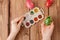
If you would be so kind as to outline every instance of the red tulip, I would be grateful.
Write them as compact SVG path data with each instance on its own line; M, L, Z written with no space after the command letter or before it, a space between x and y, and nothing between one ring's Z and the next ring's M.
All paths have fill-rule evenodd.
M52 4L53 2L53 0L47 0L50 1Z
M48 7L50 7L52 5L53 1L54 0L47 0L46 5Z
M30 9L34 8L34 4L30 1L32 0L27 0L26 3L27 7Z
M53 3L53 0L46 0L49 2Z
M50 2L46 2L46 6L49 7L51 6L51 3Z

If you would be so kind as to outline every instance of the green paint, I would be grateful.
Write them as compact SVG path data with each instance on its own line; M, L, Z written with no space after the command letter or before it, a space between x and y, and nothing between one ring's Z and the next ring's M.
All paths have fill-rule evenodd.
M35 12L31 11L30 14L33 15L34 13Z

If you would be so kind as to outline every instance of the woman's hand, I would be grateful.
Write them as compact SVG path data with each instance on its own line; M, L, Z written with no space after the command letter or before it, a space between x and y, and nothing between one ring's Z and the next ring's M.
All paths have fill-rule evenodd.
M24 18L24 16L20 17L19 17L11 21L11 23L10 34L8 38L6 39L9 40L14 40L14 38L15 38L17 34L20 30L21 25Z
M11 21L11 33L18 33L20 29L22 22L24 18L24 16L17 18Z
M51 36L54 28L54 25L52 21L51 25L47 26L44 24L44 21L41 25L41 29L42 35L42 40L51 40Z

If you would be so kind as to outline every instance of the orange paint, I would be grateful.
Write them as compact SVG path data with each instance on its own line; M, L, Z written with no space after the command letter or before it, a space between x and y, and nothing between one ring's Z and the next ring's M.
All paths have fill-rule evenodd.
M34 21L38 21L38 18L36 17L35 16Z

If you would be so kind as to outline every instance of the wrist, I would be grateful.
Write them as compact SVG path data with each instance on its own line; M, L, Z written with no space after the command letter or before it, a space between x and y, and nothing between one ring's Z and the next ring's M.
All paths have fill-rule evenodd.
M14 40L16 36L16 33L11 32L8 38L6 39L9 40Z
M43 40L51 40L51 37L45 37L43 38L41 39Z

